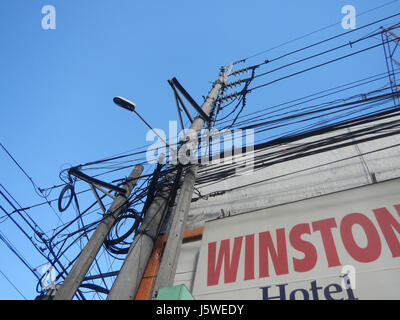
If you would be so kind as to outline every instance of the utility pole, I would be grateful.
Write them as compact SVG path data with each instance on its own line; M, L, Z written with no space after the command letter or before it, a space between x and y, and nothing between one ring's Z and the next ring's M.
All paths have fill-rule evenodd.
M143 166L137 164L129 176L126 183L122 188L126 191L125 195L120 195L115 199L87 243L62 285L57 291L53 300L71 300L79 287L105 240L107 235L111 229L115 222L117 217L123 212L127 199L131 193L133 188L136 184L143 170Z
M133 300L150 256L153 250L154 244L156 242L160 227L164 219L170 200L172 185L168 180L177 178L175 173L171 173L166 176L164 185L157 194L147 210L145 214L144 219L139 229L134 238L124 262L118 275L114 282L106 300Z
M164 249L162 258L156 280L153 289L152 297L156 298L159 289L162 288L172 286L174 281L178 260L180 254L183 237L192 197L198 169L198 164L192 164L186 168L184 179L178 198L174 214L166 245ZM211 111L220 91L227 82L227 79L231 71L233 65L231 65L227 71L223 69L218 80L217 80L202 107L203 111L208 115ZM204 124L204 120L199 116L193 123L191 129L193 129L199 134Z
M159 216L158 220L150 208L147 214L148 218L143 221L141 228L134 240L118 276L113 285L107 299L112 300L132 300L135 296L149 258L153 249L157 234L155 231L159 230L162 221ZM167 281L163 279L167 279L170 284L171 274L175 275L177 261L180 251L185 224L190 205L197 173L197 164L187 166L183 174L184 178L174 215L173 221L166 246L164 250L162 264L158 274L163 277L157 282L162 285ZM219 92L226 83L232 67L232 64L228 70L222 67L218 80L214 82L213 87L203 104L201 109L208 117L217 99ZM199 134L204 125L204 119L199 114L193 122L190 128ZM156 197L154 207L160 211L159 205L163 200ZM164 189L165 195L171 192Z

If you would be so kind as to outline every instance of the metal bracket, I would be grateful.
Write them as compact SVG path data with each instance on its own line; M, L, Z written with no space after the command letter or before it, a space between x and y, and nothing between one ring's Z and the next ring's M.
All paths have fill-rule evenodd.
M105 188L110 189L120 194L121 195L126 195L126 190L122 188L113 185L94 178L87 175L75 168L70 168L68 171L70 174L90 184L101 186Z
M96 191L96 190L93 184L89 184L91 189L93 192L97 201L103 212L104 213L106 213L106 210L97 192Z
M199 114L200 117L204 119L203 120L207 122L211 122L212 121L208 116L195 101L190 95L183 87L178 81L175 77L169 81L170 85L171 83L173 87L174 88L178 89L181 93L189 102L195 109Z
M170 80L168 80L168 82L173 90L174 92L175 100L181 127L181 130L183 130L185 136L185 130L182 117L180 105L181 104L186 114L191 122L192 123L193 123L193 119L191 118L190 114L187 109L180 97L176 89Z
M126 190L113 185L94 178L87 175L75 168L71 168L70 170L69 168L69 173L74 176L81 179L89 184L92 191L93 192L97 202L105 215L106 211L106 210L104 205L96 190L97 189L114 200L117 198L111 194L107 191L100 187L101 186L114 191L121 195L125 196L126 194Z

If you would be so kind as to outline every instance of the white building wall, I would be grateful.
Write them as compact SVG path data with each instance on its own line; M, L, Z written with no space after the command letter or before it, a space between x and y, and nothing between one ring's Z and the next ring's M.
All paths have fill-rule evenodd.
M213 197L192 202L188 218L186 230L203 226L205 221L221 218L221 208L227 216L250 212L255 210L306 199L373 183L373 173L377 182L388 180L400 177L400 147L391 148L386 150L361 156L361 154L388 147L400 143L400 134L389 137L339 149L266 167L245 176L231 177L208 186L196 185L197 190L203 195L220 190L228 189L262 180L266 181L252 186L232 191ZM175 284L184 284L191 290L193 282L201 240L184 243L179 259L175 280ZM279 146L269 150L282 151L292 146L316 139L311 138L291 144ZM348 160L326 165L325 163L336 161L348 157L355 157ZM315 166L321 167L294 174L291 173ZM207 168L202 168L199 172L199 177L207 172ZM324 135L327 137L338 134L339 132ZM351 128L355 131L361 126ZM284 178L279 176L290 174Z

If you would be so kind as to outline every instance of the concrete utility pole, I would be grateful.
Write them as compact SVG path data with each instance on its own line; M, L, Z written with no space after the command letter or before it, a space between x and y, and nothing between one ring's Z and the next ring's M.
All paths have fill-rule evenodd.
M155 238L162 222L160 217L156 220L156 214L149 209L143 222L141 229L134 240L118 276L113 285L107 299L112 300L132 300L135 296L149 258L153 249ZM191 202L198 165L189 165L184 172L184 180L181 189L171 228L166 246L164 250L162 264L158 274L163 277L157 282L162 285L165 283L164 278L169 279L175 274L177 259L180 251L185 224ZM222 68L218 81L214 82L213 87L201 108L206 115L209 115L221 89L226 83L232 67L232 64L228 70ZM198 135L204 125L204 120L199 114L192 124L190 129L194 130ZM153 201L156 211L161 209L162 199L157 198ZM170 190L164 190L165 194L169 194ZM164 259L165 255L168 259Z
M152 297L156 298L159 289L172 286L174 281L178 260L180 254L184 231L186 226L186 222L189 211L199 164L194 164L187 167L184 175L184 179L177 202L174 214L166 245L163 252L162 258L156 280L153 289ZM227 79L231 71L233 65L231 65L227 71L222 69L219 79L214 84L213 88L209 94L202 107L203 110L208 116L216 100L221 89L227 83ZM193 123L191 128L199 134L204 125L204 121L202 118L198 117Z
M54 300L71 300L77 291L90 267L98 253L107 235L115 222L116 218L123 212L124 206L133 188L136 184L143 170L143 165L137 165L130 174L126 183L123 188L126 192L126 195L119 195L114 201L105 215L103 219L99 224L83 250L63 283L55 295Z
M180 254L184 231L188 214L189 211L197 173L198 165L191 165L186 169L183 183L181 187L176 206L172 218L172 222L165 247L163 252L161 261L152 293L152 299L156 299L159 289L172 286L174 281L178 259Z
M167 181L166 185L158 192L145 214L144 219L131 245L127 255L119 273L113 284L109 294L108 293L107 300L133 300L141 280L148 261L153 250L154 244L158 235L160 227L164 219L165 215L170 199L172 184ZM176 173L172 173L167 176L166 180L175 179Z

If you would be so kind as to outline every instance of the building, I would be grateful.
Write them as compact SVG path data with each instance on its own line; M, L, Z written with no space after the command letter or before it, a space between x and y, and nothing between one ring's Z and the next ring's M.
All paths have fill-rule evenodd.
M305 143L356 132L376 125L381 128L362 136L365 142L339 147L346 140L341 138L334 143L338 148L256 169L244 178L238 174L213 182L205 182L204 178L219 165L211 165L200 169L197 183L188 218L184 240L179 258L174 285L184 284L196 299L397 299L400 292L400 153L398 128L392 126L392 122L400 120L397 116L367 124L362 124L282 145L256 151L256 156L263 156L267 160L270 154L289 153L296 147ZM166 235L160 237L149 263L136 299L149 298ZM376 216L376 209L381 209L382 216ZM348 141L356 141L357 137L353 135Z

